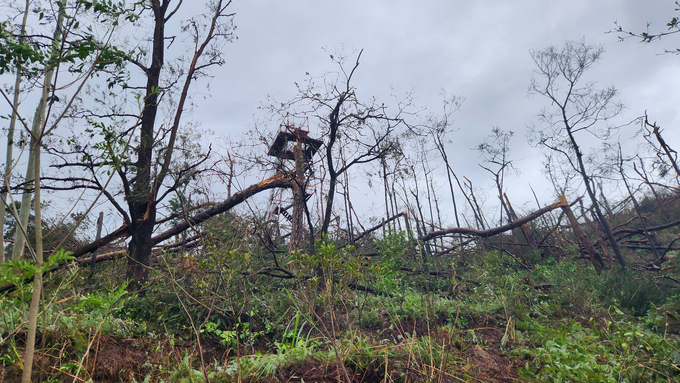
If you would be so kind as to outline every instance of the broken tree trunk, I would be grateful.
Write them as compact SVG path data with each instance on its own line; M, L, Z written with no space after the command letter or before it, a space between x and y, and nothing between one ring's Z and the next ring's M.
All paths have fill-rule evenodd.
M604 255L604 259L610 269L613 265L613 257L609 251L605 240L602 236L602 230L601 225L597 224L597 218L595 214L591 211L585 209L582 199L579 199L580 209L581 207L582 216L588 226L592 231L596 238L596 243L602 251ZM593 217L594 221L588 218L588 212L590 212Z
M671 163L679 179L680 179L680 169L677 164L673 155L676 152L668 146L663 138L660 133L660 127L656 125L656 123L651 124L648 120L647 115L645 115L645 119L644 123L648 126L652 127L652 131L663 150L666 155Z
M566 202L562 208L569 221L573 231L579 240L583 248L589 257L597 273L600 274L602 270L608 269L608 266L589 240L586 236L568 204ZM566 201L565 197L561 195L560 200Z
M216 204L210 208L198 214L178 223L169 229L153 237L152 241L155 245L170 238L188 229L192 226L197 225L216 215L229 211L232 208L254 195L263 191L275 188L292 188L292 182L289 176L284 174L278 174L260 182L252 185L242 191L235 193L228 199L220 203Z
M395 220L400 217L404 216L407 214L405 212L401 212L387 219L383 219L381 223L368 229L365 231L357 235L354 239L355 242L374 231L385 227L385 225Z
M530 249L530 250L534 251L539 250L529 226L526 222L525 224L520 225L520 229ZM517 220L518 218L508 198L506 193L504 193L504 196L506 203L505 205L508 211L510 217L513 222Z

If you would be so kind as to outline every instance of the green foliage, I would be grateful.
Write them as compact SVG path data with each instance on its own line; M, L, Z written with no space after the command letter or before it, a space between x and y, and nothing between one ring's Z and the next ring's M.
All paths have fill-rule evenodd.
M347 339L349 352L347 356L346 363L347 368L356 373L364 375L371 375L371 373L384 372L389 363L392 358L397 356L393 348L382 345L376 346L373 340L365 336L357 335L352 339Z
M409 253L413 245L406 232L396 232L391 234L380 240L376 241L375 245L379 252L381 269L374 285L383 291L390 292L398 291L404 284L403 273L402 268L411 265Z
M428 276L408 266L408 242L403 234L382 239L379 258L360 257L356 249L318 241L315 253L295 252L284 264L297 278L275 278L257 273L268 266L272 255L237 250L223 243L207 243L200 251L167 253L160 258L161 266L153 272L144 298L126 293L125 286L103 279L105 287L74 294L77 272L72 271L54 288L45 289L55 296L45 308L45 327L38 327L54 350L69 344L60 366L64 372L75 371L95 329L108 336L155 343L158 351L165 339L171 339L164 361L149 356L149 364L137 376L149 381L197 382L212 381L264 381L303 372L312 365L344 366L351 376L362 376L365 381L459 380L474 381L479 367L470 362L478 349L512 364L524 381L664 381L676 379L679 363L680 295L673 295L664 301L646 298L652 308L638 320L619 305L606 309L624 291L629 300L641 286L619 289L615 297L608 294L620 285L640 283L642 274L606 272L598 276L588 264L537 257L529 270L511 256L478 251L463 267L452 261L452 272ZM13 336L24 320L29 292L25 289L0 300L0 364L19 366L21 353ZM231 240L248 223L228 216L229 223L211 228L213 235ZM219 349L223 355L204 362L205 371L196 353L196 329L200 334L203 349ZM389 293L381 296L350 288L360 284ZM31 265L8 264L17 273L31 273ZM447 286L441 290L431 290L430 286Z
M290 343L277 343L276 353L266 354L256 353L250 356L233 360L229 365L225 371L227 375L235 375L240 374L252 378L259 379L268 377L272 377L282 368L308 361L312 356L323 357L323 355L315 353L315 349L318 344L315 340L308 337L297 338L294 344Z
M80 360L93 338L93 334L127 337L133 334L131 330L137 327L137 323L122 320L112 315L120 309L125 301L132 298L126 291L127 283L118 286L87 293L71 293L74 273L70 273L71 278L63 280L56 286L47 281L45 292L45 300L38 324L38 332L43 339L42 343L48 348L60 350L59 354L64 362L54 371L59 371L72 373L81 369ZM0 298L0 366L21 368L21 358L17 359L20 353L17 348L16 336L23 337L28 313L26 302L30 299L30 292L24 292L19 285L21 294L9 294ZM64 255L55 258L53 262L60 262ZM66 351L64 344L69 345Z
M64 14L66 29L78 30L78 33L69 34L70 39L60 46L51 46L50 37L33 34L29 36L19 36L18 31L13 30L11 22L0 22L0 74L7 72L15 72L20 68L23 73L37 76L51 68L55 68L61 63L70 64L68 70L73 73L82 73L85 67L95 62L95 71L111 70L111 78L108 84L117 83L123 84L122 80L126 78L124 68L126 64L125 58L133 56L133 52L126 52L112 45L103 43L98 40L98 35L89 24L86 28L81 28L81 21L88 20L90 11L101 22L109 22L115 26L122 20L133 22L139 18L139 12L136 8L138 4L126 9L124 2L115 3L111 1L79 1L85 7L73 6L73 14ZM44 15L52 10L36 8L32 10L40 22L45 23Z
M17 287L33 277L38 270L34 264L25 259L19 259L15 260L10 260L0 264L0 285L11 284ZM40 270L44 273L75 258L70 255L72 252L67 252L61 249L48 257L47 261L44 262Z
M125 166L130 165L130 159L128 153L126 153L127 143L125 137L112 125L108 125L103 122L88 118L87 122L91 126L85 129L85 133L89 135L90 139L94 139L95 135L100 136L100 140L94 143L92 147L100 153L97 159L92 158L90 154L84 153L81 161L86 163L96 161L104 161L113 165L112 171L116 171ZM76 149L82 149L74 138L67 142Z
M617 307L611 306L609 315L599 321L591 318L587 327L577 322L573 322L555 328L535 324L529 329L540 343L539 347L523 349L519 352L529 355L532 359L526 363L522 373L524 377L544 381L567 382L575 381L620 382L647 382L666 381L680 377L677 367L680 362L680 354L677 349L678 341L666 339L658 334L646 331L638 323L632 322Z
M369 310L362 312L359 323L363 328L370 329L374 329L378 328L382 325L383 321L382 317L377 310L373 309L374 310Z
M590 313L596 308L602 284L601 279L595 272L592 267L577 265L570 261L562 261L564 262L550 263L536 267L531 275L532 280L538 283L547 283L551 288L552 295L541 298L544 303L547 303L546 298L554 308L549 312L562 316L568 316L574 313L586 315Z
M78 2L83 5L86 11L91 11L96 15L101 18L112 21L114 23L118 23L118 19L121 19L133 22L139 19L139 13L136 8L142 3L134 2L132 8L127 8L124 1L119 2L115 2L111 0L105 1L97 1L79 0Z
M45 57L44 52L36 45L29 42L21 42L12 29L10 22L0 22L0 75L6 72L14 72L19 67L25 68L33 66L44 61Z
M664 280L655 280L655 275L642 271L612 269L603 274L603 278L601 281L601 292L605 301L609 304L616 304L620 307L631 311L634 315L641 316L645 315L653 305L662 303L669 297L680 292L680 286L674 283L670 284Z
M205 376L201 371L194 369L191 362L192 356L185 352L182 356L181 362L179 364L175 369L170 372L169 381L173 382L184 383L200 383L205 382Z
M117 287L113 287L107 290L75 296L75 304L70 306L57 318L51 328L55 331L62 331L66 330L74 332L84 332L89 329L97 329L104 334L116 334L125 335L133 333L137 327L137 323L124 321L114 315L120 311L127 301L134 298L134 296L129 295L127 291L128 281Z

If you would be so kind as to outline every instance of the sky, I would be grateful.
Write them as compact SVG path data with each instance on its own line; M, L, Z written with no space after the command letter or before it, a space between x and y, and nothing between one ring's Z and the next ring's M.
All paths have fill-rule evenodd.
M680 36L670 36L651 44L643 44L633 38L620 43L616 33L605 33L615 28L614 21L634 32L644 32L648 22L650 31L663 31L674 14L675 4L671 1L597 0L548 1L540 0L491 1L445 1L441 0L403 1L348 1L302 0L288 2L269 0L233 1L238 40L227 46L227 63L215 72L210 95L195 111L195 117L219 136L247 131L258 117L257 108L270 94L283 101L295 95L295 82L304 81L306 72L316 76L335 68L325 51L364 52L353 83L360 95L390 102L390 93L414 90L417 102L436 111L441 109L443 92L460 96L466 99L457 113L448 151L455 171L493 195L492 180L479 166L479 154L473 150L495 126L516 132L511 144L511 156L522 173L506 179L507 192L512 202L528 212L536 207L530 186L535 190L542 205L553 202L554 192L542 172L542 152L527 143L527 126L543 127L536 115L542 108L551 106L543 97L528 95L527 91L535 66L529 52L553 45L559 46L567 40L585 40L588 44L603 45L606 51L602 59L586 76L603 88L613 84L619 91L619 98L627 106L618 121L627 122L647 112L661 127L668 143L675 148L680 139L677 89L680 84L680 57L662 52L680 46ZM620 130L620 140L625 149L634 150L633 136L639 125L631 125ZM443 188L447 184L441 171L437 183Z
M353 83L360 98L376 97L379 102L392 103L392 95L413 91L416 104L436 112L442 109L443 93L465 98L461 108L452 116L455 120L447 149L453 168L460 177L469 177L492 209L496 201L492 177L479 166L480 156L474 149L496 127L514 132L510 155L520 173L506 177L506 191L517 211L528 212L536 208L532 187L543 206L554 201L555 192L542 171L543 153L527 143L528 126L543 127L537 116L541 109L550 106L544 97L528 95L528 87L536 67L529 53L552 45L559 46L568 40L585 40L588 44L602 45L606 51L599 63L588 72L586 80L596 82L598 87L615 86L626 108L615 122L622 124L633 120L645 112L663 128L664 137L671 147L680 147L679 95L672 90L680 88L680 57L662 52L680 47L680 35L666 37L649 45L632 38L620 43L617 33L606 33L615 27L615 21L628 30L642 33L648 24L651 32L664 31L677 6L670 0L578 0L562 1L530 0L499 1L495 0L458 1L448 0L349 0L341 1L319 0L235 0L229 7L234 16L236 40L225 46L225 64L212 70L213 77L208 92L200 82L192 89L198 96L190 118L215 134L208 139L240 141L263 117L260 107L271 96L284 102L296 95L295 83L337 69L327 52L343 52L353 61L359 51L364 50ZM367 181L357 178L353 194L367 215L380 216L384 210L380 189L373 192L363 185ZM202 1L185 1L169 30L177 30L179 21L203 12ZM638 139L633 136L639 125L628 125L620 130L618 138L628 154L634 152ZM445 174L440 166L435 172L444 211L451 211ZM244 187L269 175L251 174L239 183ZM273 121L259 129L278 131L278 122ZM310 121L311 136L315 136L315 121ZM593 140L585 139L585 146L594 146ZM132 35L143 42L145 35Z

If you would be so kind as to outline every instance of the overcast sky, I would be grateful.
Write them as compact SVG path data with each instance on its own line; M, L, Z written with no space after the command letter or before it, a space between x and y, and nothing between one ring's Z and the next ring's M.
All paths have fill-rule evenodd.
M361 63L353 79L358 96L363 100L375 95L379 102L392 103L391 92L404 93L414 89L418 105L441 111L443 91L466 99L454 117L455 122L448 153L457 175L469 177L476 186L486 190L487 207L496 203L491 176L479 167L479 154L473 150L495 126L515 132L510 154L521 174L506 178L506 189L511 200L522 212L536 209L530 184L543 204L553 203L554 191L541 170L542 152L527 144L527 126L543 127L535 115L549 103L539 96L528 96L527 91L535 66L528 52L552 45L560 46L566 40L586 40L589 44L602 44L606 51L600 63L586 77L604 87L614 84L627 108L618 121L627 122L647 112L663 129L664 136L671 147L680 147L680 118L678 114L680 79L680 56L660 53L680 47L680 34L649 44L641 44L635 38L620 43L616 34L607 34L617 20L626 29L641 32L650 22L650 32L661 31L674 15L675 3L670 0L578 0L562 1L528 0L501 1L401 0L359 1L299 0L293 1L259 0L235 0L230 8L234 12L237 40L225 46L226 64L214 70L208 98L198 97L191 117L217 135L237 142L262 116L257 108L270 94L283 101L295 96L295 83L337 68L325 51L342 51L353 56L363 49ZM379 216L384 211L381 194L358 198L366 191L358 177L354 197L360 200L367 216ZM184 1L181 15L184 19L204 11L201 1ZM626 149L634 150L631 138L638 126L630 126L620 130L620 139ZM439 168L440 197L448 202L445 173ZM241 181L242 186L268 175L254 174L251 179ZM149 36L135 35L141 44ZM205 88L194 88L199 96L205 93ZM278 122L272 122L271 132L278 130ZM315 121L310 121L310 129L315 136ZM179 18L168 28L176 30Z
M649 21L651 31L665 30L665 25L674 15L674 1L592 0L551 1L537 0L494 1L489 0L467 1L422 0L418 1L337 1L315 0L282 1L268 0L236 0L233 5L238 40L227 46L227 64L215 71L210 98L200 103L194 116L219 135L246 131L252 125L257 106L270 94L283 101L294 95L294 82L304 81L306 71L315 76L335 68L323 49L353 51L364 50L354 84L360 94L389 102L392 87L402 92L415 89L418 103L440 110L443 90L466 98L455 117L456 132L450 136L454 143L448 148L457 174L470 177L480 187L491 188L491 179L478 166L479 154L472 150L496 126L516 132L510 147L521 175L507 179L508 193L514 204L533 202L529 184L538 192L543 204L551 202L553 192L541 172L541 152L527 144L527 125L541 125L535 114L548 105L542 97L526 95L535 65L528 52L567 41L584 39L591 44L602 44L606 50L604 58L587 76L602 86L616 85L627 108L620 121L628 121L648 111L650 117L665 129L664 134L672 148L678 146L678 94L672 91L680 86L680 57L659 53L680 46L680 38L670 37L652 44L642 44L633 39L620 43L616 34L607 34L617 20L624 28L642 32ZM620 131L624 146L638 127L632 126Z

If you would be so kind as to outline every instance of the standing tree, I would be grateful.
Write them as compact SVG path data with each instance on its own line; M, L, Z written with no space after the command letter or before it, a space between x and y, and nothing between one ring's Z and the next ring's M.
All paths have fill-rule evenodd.
M113 59L121 52L107 43L118 24L106 21L135 17L124 8L111 2L98 7L86 1L58 1L44 8L37 6L31 12L29 1L25 5L22 25L17 36L5 28L6 24L0 25L0 73L7 71L15 72L15 96L11 102L4 90L0 91L12 110L10 121L10 131L19 123L30 143L25 177L17 188L22 190L21 210L17 212L12 203L12 214L16 222L16 238L13 249L15 259L22 257L25 248L30 206L34 203L35 245L28 244L28 250L35 263L35 270L32 296L28 317L28 325L22 382L30 382L35 348L37 321L41 296L43 265L43 245L41 200L41 153L46 143L45 137L54 133L62 120L71 110L77 97L89 80L102 71L119 69L120 60ZM16 95L23 75L31 79L39 96L32 121L28 121L21 113L23 111ZM11 147L14 131L8 137L8 157L3 189L10 191L9 177L11 168L21 159L12 157ZM28 16L32 13L36 24L45 18L39 27L54 28L49 33L32 28L31 34L26 31ZM79 28L82 20L92 23L87 27ZM3 194L3 208L11 194ZM93 37L97 34L103 38L99 42ZM96 24L102 24L103 31L98 29Z
M476 148L485 163L478 165L493 175L500 202L500 208L499 225L502 225L503 210L508 216L508 221L512 220L509 209L504 200L504 185L506 170L518 172L509 156L510 149L509 144L515 132L509 131L504 131L499 127L493 127L491 135L487 136Z
M123 224L118 230L83 248L76 250L76 254L93 250L112 239L129 236L127 277L134 279L133 288L139 288L147 279L152 247L157 243L152 240L160 203L190 182L208 158L210 151L199 152L200 145L188 131L191 127L183 117L192 104L190 87L197 79L208 76L210 68L224 64L224 45L234 38L233 14L225 12L232 1L222 0L209 1L206 14L195 16L180 23L174 23L183 1L149 0L138 4L141 21L147 21L152 29L146 52L141 48L125 54L124 59L138 75L123 72L113 73L101 87L92 89L91 99L95 104L87 104L73 116L76 123L85 119L89 123L84 136L80 130L67 140L69 146L58 153L65 160L55 166L89 171L92 182L86 182L80 186L102 192L122 218ZM117 192L99 179L102 169L108 174L117 174L120 184ZM181 33L186 47L174 60L166 59L166 53L177 52L172 46L179 37L175 32ZM130 104L129 100L137 100L138 104Z
M6 156L5 170L4 170L2 186L3 190L0 195L0 232L4 237L5 229L5 212L9 195L10 181L14 164L14 158L13 154L15 134L18 117L17 110L20 102L21 86L23 75L21 62L15 63L15 80L11 105L12 111L10 117L10 121L7 135ZM30 6L30 1L26 0L23 12L22 22L16 38L16 43L20 46L24 43ZM0 263L5 262L5 247L4 242L0 244Z
M443 105L443 113L441 116L431 115L426 125L429 134L434 140L435 147L440 154L445 167L449 189L452 201L454 215L456 226L461 227L460 222L458 208L456 201L452 177L454 177L461 191L464 191L457 176L451 166L445 145L449 142L448 135L452 130L453 120L452 116L461 106L463 102L463 98L459 96L455 96L447 97L445 94Z
M217 0L209 5L209 14L188 20L182 28L188 33L192 53L188 68L175 68L172 64L164 66L168 40L165 30L167 24L176 13L182 2L178 2L174 9L170 9L171 0L152 0L147 4L152 14L153 32L150 62L146 65L136 60L131 60L147 78L144 90L143 107L140 118L139 142L134 150L137 160L129 164L130 173L119 171L129 211L129 229L131 237L128 247L128 274L137 284L146 281L153 243L151 239L156 223L156 215L159 203L192 175L192 170L181 169L169 185L163 185L170 172L178 136L189 93L189 87L194 79L204 74L209 67L222 64L224 60L222 50L224 42L233 39L233 14L227 14L226 10L232 1ZM156 122L160 104L164 101L172 108L172 116L167 128ZM161 87L162 73L182 85L178 98L172 98L171 85ZM158 158L154 161L154 149Z
M584 73L599 60L604 51L603 47L587 45L584 41L577 42L569 41L560 49L553 46L537 51L532 51L531 55L537 67L537 76L532 79L529 89L530 94L538 94L551 100L551 107L543 109L539 117L547 126L543 129L534 132L537 143L555 152L560 153L582 180L599 221L605 232L622 268L626 268L627 264L612 233L610 226L602 213L594 190L595 186L590 173L584 162L582 147L577 139L577 135L588 134L602 140L610 136L612 129L609 125L601 126L620 113L623 107L616 99L617 90L613 87L598 90L592 82L581 84Z

